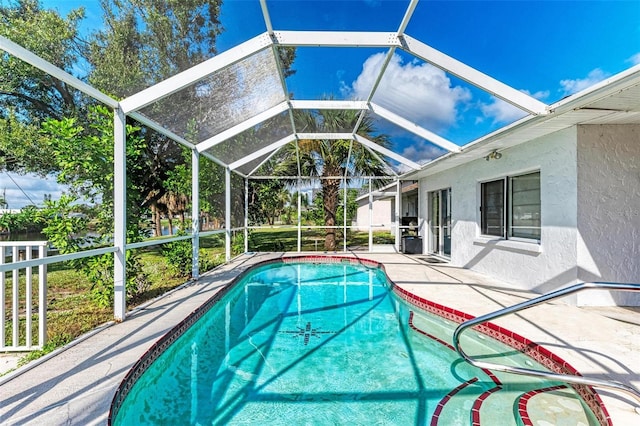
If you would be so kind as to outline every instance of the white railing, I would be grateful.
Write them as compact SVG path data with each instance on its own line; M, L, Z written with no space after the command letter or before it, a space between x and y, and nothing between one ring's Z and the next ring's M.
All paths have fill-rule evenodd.
M10 269L11 275L9 279L11 291L7 285L7 273L3 267L0 271L0 351L27 351L42 348L46 342L47 290L47 265L43 263L37 266L37 277L38 281L36 303L38 314L38 324L37 343L34 342L33 321L34 295L33 280L34 282L33 266L16 267ZM23 261L28 264L34 257L41 259L46 258L48 241L27 241L21 242L13 241L11 242L0 242L0 266L7 264L7 257L10 257L10 264ZM24 270L24 292L21 292L20 279L20 270ZM24 333L24 344L20 344L21 322ZM7 335L7 320L11 323L10 340ZM7 317L7 304L11 307L11 315ZM9 295L12 303L7 303Z
M515 374L539 377L547 379L602 388L625 394L636 401L635 409L640 415L640 390L630 385L611 380L580 376L569 374L538 370L482 361L480 356L471 356L465 353L461 347L460 336L463 331L474 326L550 301L585 290L594 289L601 289L617 291L627 291L640 292L640 284L634 283L594 282L583 282L541 295L537 297L463 322L453 332L453 345L458 354L467 362L479 368L500 371ZM597 323L586 326L597 327Z

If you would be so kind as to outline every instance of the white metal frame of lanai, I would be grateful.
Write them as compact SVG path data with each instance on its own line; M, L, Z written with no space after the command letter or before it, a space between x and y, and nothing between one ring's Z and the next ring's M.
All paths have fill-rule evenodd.
M114 253L115 298L114 315L116 320L124 320L126 311L126 249L161 243L154 241L132 244L126 243L126 116L130 117L191 150L192 176L192 218L199 218L199 163L201 155L224 167L226 188L225 197L225 243L226 259L230 260L231 246L231 172L237 173L245 179L256 178L253 174L257 168L248 174L239 173L238 168L265 156L269 158L285 145L306 139L349 140L362 145L377 157L385 156L415 171L421 169L421 165L358 134L358 129L366 113L372 113L452 153L460 152L463 148L372 101L395 50L401 49L519 108L531 116L549 114L548 106L534 98L499 81L405 34L405 30L418 1L411 1L396 32L277 31L272 26L266 0L260 0L263 15L267 31L206 61L120 101L114 99L6 38L0 36L0 49L47 73L111 108L114 112L114 222L113 247L74 254L29 261L31 266L65 260L69 257L83 257L110 252ZM252 117L197 143L193 143L143 114L140 110L265 49L270 49L276 59L284 100L264 111L259 111ZM388 49L383 64L366 100L357 101L339 100L294 100L290 97L278 55L278 47L380 47ZM227 163L206 151L211 148L287 110L292 128L291 134L267 145L246 157ZM292 112L298 109L348 109L360 111L358 122L350 133L303 133L296 129ZM198 278L199 223L194 219L191 235L162 241L191 238L193 246L193 275ZM1 271L10 270L10 265L1 265ZM18 262L19 267L27 267L26 262ZM348 179L347 173L336 178ZM402 177L396 172L394 179L398 180ZM297 245L300 250L300 232ZM248 223L245 216L245 231Z

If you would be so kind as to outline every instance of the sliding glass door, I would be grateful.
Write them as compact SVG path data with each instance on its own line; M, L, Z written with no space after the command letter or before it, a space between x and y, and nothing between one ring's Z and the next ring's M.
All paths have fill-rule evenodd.
M429 252L437 255L451 257L451 191L448 187L447 189L429 192L428 196L429 212Z

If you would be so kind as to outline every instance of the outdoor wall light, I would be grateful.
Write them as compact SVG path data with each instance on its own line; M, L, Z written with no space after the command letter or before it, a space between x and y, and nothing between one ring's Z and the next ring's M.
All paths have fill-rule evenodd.
M502 154L496 150L494 150L485 157L485 160L488 161L493 160L497 160L501 158L502 156Z

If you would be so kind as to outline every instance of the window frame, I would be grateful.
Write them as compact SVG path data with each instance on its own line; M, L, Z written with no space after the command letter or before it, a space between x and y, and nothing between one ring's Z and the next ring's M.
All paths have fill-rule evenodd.
M480 233L482 236L495 237L506 239L506 219L507 215L506 206L507 200L506 196L507 182L507 177L503 177L486 181L480 183ZM500 220L501 234L492 234L484 231L489 227L489 224L485 224L486 216L487 215L485 201L485 193L486 195L485 185L493 184L501 182L502 190L502 196L501 215Z
M513 236L513 195L512 191L513 185L512 181L517 178L529 175L538 174L539 209L538 210L539 220L541 219L542 205L540 181L541 178L540 169L533 170L504 176L479 182L479 233L481 237L495 239L517 241L525 242L529 243L534 242L540 244L541 240L542 226L541 221L538 227L540 236L531 238L520 236ZM484 232L487 226L486 219L485 203L486 185L497 182L501 182L502 186L502 215L501 222L502 231L501 235L486 233Z

